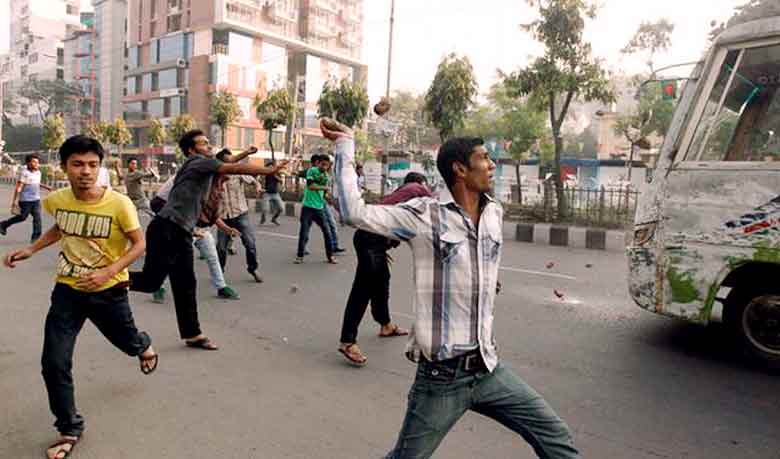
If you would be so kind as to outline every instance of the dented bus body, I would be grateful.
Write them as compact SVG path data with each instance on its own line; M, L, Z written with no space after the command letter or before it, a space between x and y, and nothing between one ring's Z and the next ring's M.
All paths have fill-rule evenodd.
M640 197L633 232L628 248L630 295L639 306L653 312L702 324L722 320L733 330L749 355L775 367L780 361L780 16L738 25L725 30L714 42L705 59L697 65L684 87L648 190Z

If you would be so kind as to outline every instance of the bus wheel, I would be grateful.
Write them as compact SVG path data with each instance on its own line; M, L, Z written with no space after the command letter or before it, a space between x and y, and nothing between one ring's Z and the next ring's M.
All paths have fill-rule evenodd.
M754 290L734 289L727 298L726 323L734 333L742 348L751 359L764 366L771 369L780 369L780 295Z

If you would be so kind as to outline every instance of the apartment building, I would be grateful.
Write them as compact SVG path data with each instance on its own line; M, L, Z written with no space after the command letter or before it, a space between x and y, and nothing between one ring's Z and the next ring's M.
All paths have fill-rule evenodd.
M0 60L0 80L4 86L4 92L14 95L23 84L31 79L64 79L64 55L63 40L75 30L80 29L80 0L10 0L9 53ZM23 99L17 98L19 110L13 120L21 123L42 124L37 110L32 107Z
M87 125L100 119L100 106L99 79L98 70L101 65L99 55L96 48L97 40L97 33L94 13L80 13L82 28L74 31L63 41L64 57L64 81L77 84L81 90L79 96L73 96L73 109L68 111L64 115L65 129L68 136L83 132Z
M361 60L363 0L129 0L128 17L128 57L123 101L125 118L133 133L135 146L146 152L145 130L152 118L170 119L181 113L191 114L199 127L210 132L214 143L220 143L220 132L209 123L210 93L224 89L237 96L243 117L226 131L226 147L237 148L251 144L265 146L266 135L255 115L254 102L256 96L263 97L271 89L289 84L299 76L306 77L300 92L305 94L307 127L309 135L317 135L313 120L316 101L323 83L329 78L366 79L366 67Z
M91 0L94 8L96 33L95 52L99 57L101 63L97 67L97 92L99 96L98 111L99 119L103 121L111 121L123 116L124 110L122 103L125 85L125 68L127 53L127 20L128 4L127 0Z

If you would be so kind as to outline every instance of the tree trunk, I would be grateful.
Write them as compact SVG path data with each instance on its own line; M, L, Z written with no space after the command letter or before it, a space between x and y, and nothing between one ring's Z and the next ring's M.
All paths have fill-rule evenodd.
M522 187L520 171L520 161L516 159L515 164L515 168L517 185L518 193L518 203L522 206L523 200Z
M226 148L226 130L227 126L220 126L221 128L221 148Z
M563 152L563 142L560 136L560 128L553 127L553 132L555 144L554 173L556 200L557 198L557 205L558 219L564 219L567 215L567 205L564 190L564 179L561 166L561 159Z
M272 130L268 130L268 138L269 144L271 151L271 156L272 162L275 161L275 154L273 142L273 138L272 136L273 132Z

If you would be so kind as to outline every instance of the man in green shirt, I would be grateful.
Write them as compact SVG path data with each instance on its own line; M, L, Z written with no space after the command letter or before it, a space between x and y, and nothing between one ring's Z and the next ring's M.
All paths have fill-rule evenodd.
M334 264L338 263L333 256L330 230L324 220L325 193L328 187L328 176L326 172L330 166L330 158L326 155L312 155L312 167L308 169L306 176L306 184L300 218L300 227L297 254L295 264L303 263L306 248L312 223L316 223L322 230L328 263Z

